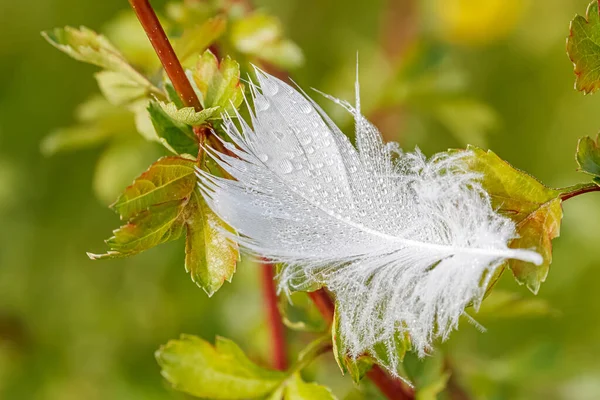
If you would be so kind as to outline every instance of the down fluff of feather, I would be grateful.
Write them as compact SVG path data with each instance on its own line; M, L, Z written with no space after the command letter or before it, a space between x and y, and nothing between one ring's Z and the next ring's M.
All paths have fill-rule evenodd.
M506 244L516 235L514 224L492 208L489 197L479 182L480 175L467 169L463 160L469 152L441 153L427 159L420 151L402 152L396 144L384 144L379 131L361 115L358 92L355 108L344 102L333 99L350 111L355 119L356 139L355 147L318 105L305 95L273 76L257 70L257 84L251 84L253 105L250 109L251 121L227 118L224 127L233 143L225 143L230 155L207 149L213 158L234 179L225 179L200 171L200 189L210 208L238 233L230 237L250 252L285 265L280 275L280 288L285 291L301 290L315 284L325 285L336 297L341 339L352 358L369 352L394 375L399 361L397 344L394 339L399 334L409 334L413 350L424 356L436 339L446 339L469 304L479 305L487 285L495 270L507 259L518 259L538 264L543 260L539 254L525 249L509 249ZM386 348L387 355L377 357L373 347Z

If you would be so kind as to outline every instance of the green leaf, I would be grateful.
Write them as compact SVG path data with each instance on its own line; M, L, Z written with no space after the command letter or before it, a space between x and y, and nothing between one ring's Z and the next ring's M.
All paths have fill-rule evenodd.
M172 119L163 109L158 102L151 101L148 106L148 111L153 125L158 136L165 147L176 154L189 154L196 157L198 151L198 142L191 127L181 122Z
M102 255L87 253L91 259L116 258L125 257L133 255L166 242L179 238L183 232L185 219L184 216L184 211L186 200L176 200L165 203L152 206L138 214L125 225L114 231L114 236L106 241L111 250Z
M579 140L577 147L576 160L579 166L579 170L585 173L592 175L596 177L600 177L600 149L598 140L600 139L600 135L598 135L595 141L589 137L584 137Z
M507 264L518 282L527 286L532 292L537 293L541 284L546 278L552 258L552 247L551 240L558 237L562 215L560 191L546 187L530 175L513 167L494 153L470 146L471 155L465 159L470 169L483 174L482 185L490 196L493 208L515 221L518 238L511 241L508 247L517 248L527 248L539 252L543 258L543 263L538 266L518 260L509 260Z
M574 72L576 76L575 88L587 94L595 92L600 86L600 19L598 7L598 2L595 0L589 4L585 17L578 15L572 20L570 27L570 32L567 42L567 52L574 65Z
M243 100L243 92L244 88L240 81L240 71L239 64L228 56L219 63L218 59L207 49L200 57L196 66L193 72L193 79L200 93L200 100L204 109L216 107L220 108L219 112L231 112L240 105Z
M160 348L156 353L157 360L162 369L162 374L171 384L176 389L197 397L217 399L241 399L263 397L277 389L286 378L286 374L279 371L273 371L262 368L250 361L239 347L234 342L218 336L214 347L207 342L197 337L183 334L179 340L172 340Z
M196 112L193 107L188 107L178 108L176 104L172 102L170 103L159 102L160 105L164 112L172 119L177 122L192 126L197 126L202 124L209 118L219 110L219 107L214 107L201 110L203 111Z
M197 179L195 172L195 161L180 157L164 157L153 163L149 169L136 178L111 207L128 223L114 232L114 236L107 241L111 251L102 255L89 254L92 259L122 257L133 255L162 243L180 237L184 228L186 233L185 268L194 282L210 296L216 292L225 281L231 281L239 256L237 246L226 237L225 233L229 228L210 210L196 189Z
M195 162L190 160L179 157L164 157L152 164L149 169L136 178L132 185L126 188L123 193L111 207L120 214L122 220L126 220L130 218L153 205L188 198L195 187L197 180L195 174Z
M186 211L187 215L186 220L187 233L185 266L186 270L191 276L192 280L211 297L223 284L225 280L231 282L239 256L238 249L234 243L227 239L224 233L228 228L212 211L206 204L198 192L194 190Z
M306 292L293 292L289 297L285 296L280 296L278 300L278 305L284 324L291 329L299 331L312 332L322 332L327 328L327 324L322 317L320 313Z
M262 12L254 12L239 20L235 21L231 30L231 40L237 50L244 54L251 55L269 62L279 67L287 69L297 67L302 64L304 60L303 55L299 47L293 42L284 37L281 22L276 18Z
M285 388L283 396L283 400L335 400L336 398L329 388L315 383L308 383L303 381L299 373L295 373L289 380Z
M180 38L176 39L173 44L175 50L182 64L186 64L187 60L207 49L212 44L224 33L227 25L227 19L221 14L209 19L203 23L185 31Z
M374 345L374 352L365 354L357 358L350 357L344 344L341 337L339 316L336 305L336 310L332 327L332 340L334 357L343 375L348 372L357 384L377 361L375 360L382 360L388 365L392 364L387 349L386 342L380 342ZM406 353L410 348L410 340L407 334L403 333L398 329L393 340L395 341L395 348L399 349L399 353L396 355L400 361L403 360ZM397 372L400 376L403 372L398 364Z
M162 94L147 78L130 65L121 53L103 36L85 27L75 28L67 26L63 28L56 28L50 31L42 32L42 36L52 45L75 59L84 62L96 65L105 69L120 74L117 79L114 74L110 79L105 77L99 79L103 79L104 91L112 86L119 87L124 85L124 82L128 82L129 91L133 87L137 87L147 93L151 93ZM117 94L109 96L112 98L121 98L122 95ZM113 81L110 85L106 80ZM116 80L120 84L115 84Z

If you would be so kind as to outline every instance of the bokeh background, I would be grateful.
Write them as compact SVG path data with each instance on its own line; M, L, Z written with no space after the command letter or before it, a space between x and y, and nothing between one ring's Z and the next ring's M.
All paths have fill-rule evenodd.
M136 140L50 156L43 155L40 143L51 130L74 123L73 109L97 89L91 74L97 69L74 61L45 43L38 32L57 26L84 25L102 31L114 16L129 9L126 1L33 0L28 2L0 0L0 399L80 400L113 399L182 399L186 397L170 390L161 378L153 354L159 345L186 332L211 340L216 334L235 339L255 361L266 360L267 342L257 271L250 263L241 264L234 279L210 299L192 283L183 268L183 242L169 243L127 260L90 261L84 252L104 250L102 242L118 224L118 217L105 207L117 193L160 154L160 148ZM575 170L574 151L579 136L594 135L600 127L600 98L574 92L572 66L564 51L571 17L584 13L588 0L389 0L256 0L256 5L281 18L287 34L304 50L305 64L290 73L302 86L312 86L339 97L352 99L356 51L359 55L364 108L386 137L408 148L419 145L427 154L472 143L490 148L508 161L556 188L588 180ZM465 323L443 347L459 384L476 399L600 399L600 291L600 196L590 194L567 201L560 238L554 241L554 262L530 312L483 313L478 321L487 328L486 334ZM340 398L360 398L347 379L342 379L331 359L327 358L311 373L334 388ZM525 298L535 298L506 272L498 288ZM348 116L324 103L341 126L348 126ZM297 335L300 343L311 335ZM165 2L154 1L159 10Z

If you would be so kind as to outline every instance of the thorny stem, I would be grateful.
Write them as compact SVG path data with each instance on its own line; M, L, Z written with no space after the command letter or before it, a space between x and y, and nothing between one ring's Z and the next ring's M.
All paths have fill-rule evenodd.
M136 15L147 35L153 47L182 102L189 107L193 107L197 111L201 111L202 107L190 83L187 78L183 69L167 37L161 24L148 0L129 0L130 3Z
M157 16L148 0L129 0L132 7L138 18L175 89L182 102L187 106L192 107L197 111L201 111L202 107L171 45ZM274 284L273 265L263 262L263 273L264 289L273 349L273 363L275 368L282 370L287 369L287 359L286 355L284 329L277 304L277 297ZM208 126L198 126L193 128L194 132L198 139L199 146L198 162L202 163L203 150L202 145L209 136Z
M261 267L263 291L267 314L267 319L271 335L271 349L272 363L274 368L280 370L286 370L288 366L286 351L285 333L281 315L278 306L278 302L274 278L274 266L263 259Z
M573 197L583 194L591 192L600 191L600 185L593 183L588 184L576 185L575 186L563 189L561 191L560 197L563 202Z

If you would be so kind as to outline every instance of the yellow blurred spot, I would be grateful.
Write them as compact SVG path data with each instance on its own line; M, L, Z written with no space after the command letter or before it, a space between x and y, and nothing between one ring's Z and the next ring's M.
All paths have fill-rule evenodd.
M440 33L442 39L453 43L471 45L482 45L506 37L512 30L523 13L524 7L527 2L522 0L434 0L435 12L438 16Z

